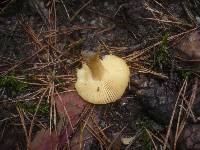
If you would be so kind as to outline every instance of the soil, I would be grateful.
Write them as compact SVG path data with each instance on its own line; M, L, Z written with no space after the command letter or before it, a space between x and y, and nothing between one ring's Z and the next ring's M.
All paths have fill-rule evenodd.
M154 149L154 144L158 147L163 144L157 141L153 144L151 138L147 135L146 128L160 137L165 136L179 92L184 81L183 74L179 74L188 64L177 59L178 56L186 56L176 46L178 39L170 41L167 46L169 51L168 63L154 65L156 56L159 49L163 49L162 40L166 33L171 36L180 34L194 28L197 23L195 19L196 15L200 14L194 0L192 1L171 0L166 2L159 1L131 0L103 0L99 1L93 0L86 7L82 7L89 1L72 0L68 1L56 1L56 14L58 34L64 32L69 32L70 34L61 35L57 37L58 42L55 49L61 49L60 58L66 59L65 63L57 65L53 64L50 68L54 68L59 75L70 74L74 77L76 68L81 67L81 60L76 61L80 56L82 50L100 51L101 56L111 53L123 57L128 57L133 53L142 51L156 43L161 41L160 45L151 47L147 57L136 62L153 71L167 75L168 79L163 79L159 75L142 73L133 68L133 62L128 62L131 67L132 74L130 78L130 84L122 98L116 102L109 104L95 107L99 113L99 123L102 128L110 126L104 133L111 139L116 139L113 143L113 149ZM52 59L45 52L34 55L35 51L39 46L32 41L32 37L27 35L23 25L28 23L44 44L50 42L46 40L45 34L52 30L51 25L55 23L48 24L48 10L52 6L52 1L42 0L29 1L17 0L10 3L2 4L1 8L0 25L0 71L2 76L6 73L14 76L18 79L24 79L30 82L42 83L33 78L31 74L47 74L51 72L50 69L36 70L45 59ZM16 108L20 100L27 104L26 99L22 96L32 93L38 89L37 85L31 85L24 91L16 90L13 95L13 90L8 87L0 87L0 136L0 150L17 149L26 149L26 139L23 128L21 124L19 112ZM186 126L181 135L177 143L177 149L199 149L199 134L194 134L200 129L198 116L200 115L199 106L200 99L198 89L197 96L192 107L196 120L191 116L187 118ZM185 93L188 99L192 92L192 88L198 75L198 70L193 70L192 75L188 77L188 87ZM120 142L123 137L135 137L140 132L140 136L135 141L127 145ZM45 117L40 115L36 118L48 127L49 122L49 113L47 112ZM101 149L101 145L94 139L86 149ZM174 122L172 126L172 137L174 134L178 117L178 112L176 112ZM66 83L66 89L62 87L58 88L59 92L69 89L72 85ZM33 135L42 127L39 125L33 128ZM25 123L27 127L31 125L27 117ZM190 10L193 17L189 16L185 6ZM9 69L17 64L18 66L10 71ZM64 69L68 65L71 71ZM70 45L71 48L66 49L66 45ZM32 55L36 56L24 61ZM175 139L170 137L169 143ZM82 10L77 14L75 13L79 10ZM158 21L162 19L167 22ZM41 31L45 27L45 32ZM191 64L194 68L195 64Z

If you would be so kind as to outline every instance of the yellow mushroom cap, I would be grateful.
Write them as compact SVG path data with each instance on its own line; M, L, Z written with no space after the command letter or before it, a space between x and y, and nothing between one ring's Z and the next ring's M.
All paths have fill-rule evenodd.
M95 57L88 62L83 64L82 68L77 70L77 82L75 83L75 87L79 95L85 100L91 103L96 104L105 104L113 102L119 99L120 99L128 85L130 75L130 71L128 66L124 60L119 57L112 55L106 55L102 60L97 57Z

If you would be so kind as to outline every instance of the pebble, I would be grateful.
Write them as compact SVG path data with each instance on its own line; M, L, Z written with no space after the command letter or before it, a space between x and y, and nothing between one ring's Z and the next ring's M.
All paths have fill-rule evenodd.
M121 141L124 145L129 145L134 139L134 137L123 137L122 136Z

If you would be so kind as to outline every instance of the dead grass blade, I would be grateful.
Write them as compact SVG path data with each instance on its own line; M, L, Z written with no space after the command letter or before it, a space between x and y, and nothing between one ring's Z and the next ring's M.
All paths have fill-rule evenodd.
M70 18L70 22L72 22L80 12L92 2L92 0L88 0L88 2L84 4L81 8L76 11L74 15Z
M149 135L149 139L150 137L152 144L153 142L154 149L157 150L157 147L155 143L151 134L148 129L145 129L148 135Z
M74 132L74 128L71 120L68 113L67 109L64 107L65 115L66 115L69 122L70 126L72 130L72 132ZM57 93L59 99L61 103L62 104L63 104L62 99L58 92L56 90L56 95Z
M24 130L25 135L26 139L26 142L29 143L29 138L27 130L25 123L23 112L20 107L16 107L17 110L20 117L21 123ZM28 144L27 147L28 149Z
M111 150L113 146L113 145L121 135L122 133L126 128L126 127L127 126L123 127L116 137L114 138L108 147L107 150Z
M170 134L173 122L175 115L178 105L180 98L182 95L182 93L187 86L187 79L185 79L182 86L180 90L176 101L174 106L170 121L168 127L167 133L165 137L164 142L163 150L166 150L168 141Z
M125 150L129 150L130 148L134 143L137 138L139 138L142 133L140 129L135 135L131 142L130 143L125 149Z
M184 115L182 120L180 122L180 116L182 115L179 115L177 126L175 135L174 146L174 150L176 150L176 148L177 142L184 128L188 118L191 113L192 109L191 109L194 103L194 99L195 100L198 87L198 79L196 76L195 81L195 82L192 89L192 93L190 98L189 103L187 106L186 112L185 115ZM180 114L182 113L182 109L180 109ZM182 104L183 106L183 101Z
M29 150L32 139L32 131L34 123L35 118L41 103L48 89L47 87L46 89L41 96L41 97L36 107L36 110L32 118L29 130L28 136L29 138L28 137L27 147Z
M158 1L154 0L153 0L154 4L150 5L149 3L145 3L145 6L146 10L150 11L153 14L154 18L142 18L145 19L150 20L157 21L159 24L164 25L164 22L167 26L169 23L172 24L177 27L181 29L184 29L186 27L191 27L189 28L193 27L192 25L183 21L179 18L178 18L175 16L160 3ZM155 8L156 4L159 7Z
M136 63L132 66L131 67L132 69L137 71L138 73L149 74L156 76L162 79L167 80L168 78L169 77L161 73L159 73L150 69L146 68L143 66L139 64L136 64Z

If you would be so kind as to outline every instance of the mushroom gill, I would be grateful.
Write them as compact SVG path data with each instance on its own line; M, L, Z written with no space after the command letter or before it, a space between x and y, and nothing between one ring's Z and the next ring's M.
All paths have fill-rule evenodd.
M129 68L125 61L119 57L112 55L107 55L101 60L98 53L90 52L83 52L82 54L85 59L85 64L84 62L82 68L77 70L77 82L75 83L75 87L79 95L85 100L91 103L98 104L104 104L116 101L116 100L120 99L128 85L129 80L130 72Z

